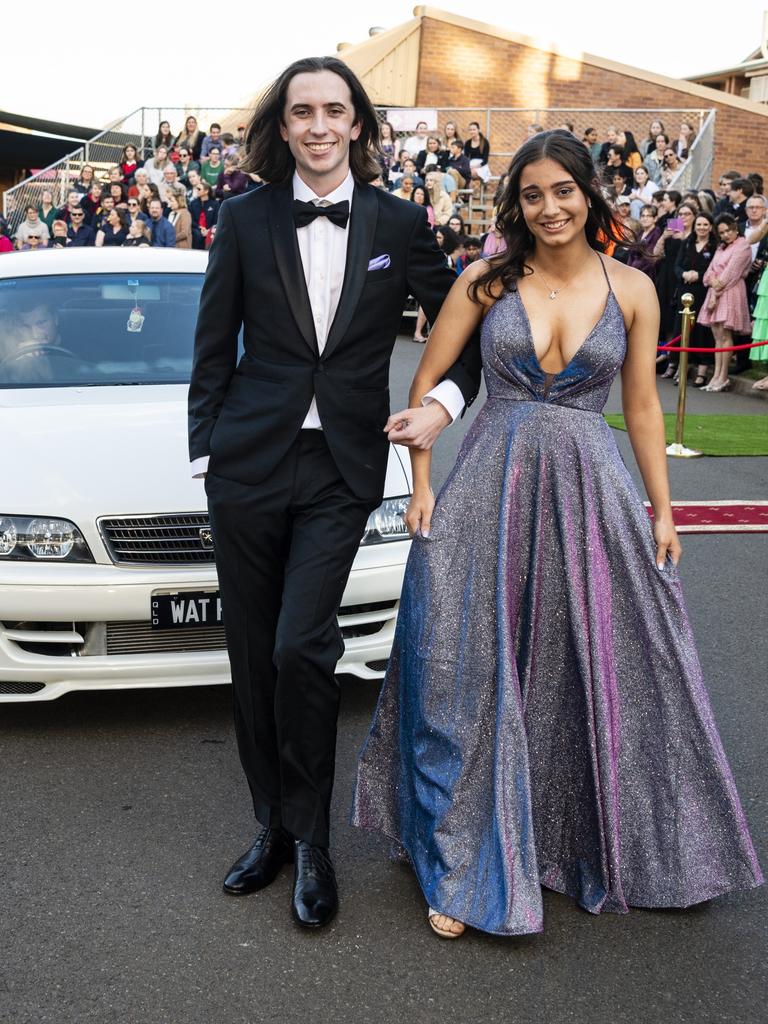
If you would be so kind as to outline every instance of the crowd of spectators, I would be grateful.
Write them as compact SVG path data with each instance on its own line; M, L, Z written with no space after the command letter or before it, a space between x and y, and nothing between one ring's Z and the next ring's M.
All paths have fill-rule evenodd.
M245 126L239 126L237 136L223 132L219 123L211 124L206 134L199 129L195 116L189 116L181 133L174 136L168 121L161 122L153 142L144 154L132 143L125 144L117 162L101 178L93 166L85 164L68 192L64 205L57 207L51 189L42 191L39 203L30 203L11 240L6 226L0 222L0 251L55 248L122 246L206 249L214 238L220 203L231 197L261 186L260 180L239 170Z
M43 190L39 202L31 202L11 239L6 226L0 222L0 251L69 247L125 245L206 249L213 241L221 202L261 186L261 180L240 170L245 125L238 126L237 136L222 131L221 125L213 122L204 133L193 115L187 118L182 131L175 135L168 121L162 121L146 152L130 142L124 146L117 162L102 175L91 165L84 165L61 206L56 206L52 190ZM421 121L412 133L397 134L389 122L381 123L381 178L374 183L402 198L425 205L431 226L443 226L463 204L459 191L490 181L489 155L491 147L475 121L467 124L466 141L461 139L455 123L446 122L442 135L429 133L427 123Z
M670 343L681 334L681 296L690 292L696 317L689 344L702 349L728 348L768 338L768 209L761 174L729 170L719 176L716 189L680 191L670 186L690 152L696 134L692 124L682 121L677 139L671 143L662 123L654 120L649 127L648 135L638 147L631 132L609 128L602 143L593 127L585 130L581 139L590 152L605 195L614 210L616 222L625 230L627 245L613 248L610 255L644 272L654 281L660 305L660 344ZM694 386L710 393L729 389L732 375L743 372L751 362L768 361L768 346L736 352L696 353L690 358ZM658 356L658 372L678 383L678 360L673 350ZM768 377L753 386L768 391Z
M441 183L443 192L454 207L461 204L458 193L462 190L479 186L492 178L489 163L490 143L482 132L478 122L469 122L466 127L466 139L462 139L456 123L448 120L439 132L430 132L426 121L419 121L413 134L400 133L399 137L390 121L382 121L380 128L380 142L382 154L380 186L402 197L409 198L414 187L429 185L429 180ZM447 214L442 212L436 223L447 223ZM446 200L442 200L443 211L448 210Z
M424 206L438 245L444 254L448 266L458 274L470 263L499 249L499 235L492 228L477 235L469 233L462 215L467 204L465 197L470 191L477 196L491 180L490 144L476 121L467 123L465 140L455 121L447 121L439 132L430 131L426 121L418 121L413 134L401 133L399 137L391 122L383 121L380 126L381 174L374 184L393 193L398 198ZM413 341L424 343L427 324L424 311L418 308ZM497 189L493 203L494 213L501 189Z
M645 273L655 282L661 310L660 343L669 342L680 333L680 297L685 291L693 294L696 319L691 343L698 348L721 347L768 335L768 213L761 175L727 171L719 177L716 190L678 191L672 186L696 139L696 127L684 119L673 139L661 121L653 120L640 143L631 130L608 126L603 139L593 126L581 133L618 224L626 230L627 243L610 253ZM59 209L50 190L42 191L39 204L30 204L12 239L0 218L0 251L87 246L145 246L206 249L214 239L220 203L262 185L258 178L239 169L245 126L241 125L235 137L213 122L204 133L192 115L177 136L164 120L146 153L129 143L103 179L86 164ZM492 221L506 181L499 180L488 231L470 234L462 216L468 190L476 192L490 181L490 145L476 121L467 124L465 133L451 120L435 133L421 120L412 133L398 133L387 120L380 125L381 174L374 184L402 199L422 205L447 263L459 274L473 260L499 252L505 243ZM710 392L728 388L731 374L749 366L750 350L734 355L704 353L693 360L694 385ZM659 356L659 373L676 379L677 361L673 353ZM425 341L426 320L419 309L413 340ZM752 360L768 360L768 346L752 351ZM544 129L536 123L527 126L529 137ZM574 133L574 125L565 121L559 128Z

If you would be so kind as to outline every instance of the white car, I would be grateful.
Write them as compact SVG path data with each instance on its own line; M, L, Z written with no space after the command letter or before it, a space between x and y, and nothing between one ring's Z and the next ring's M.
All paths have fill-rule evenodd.
M197 309L207 258L203 252L145 248L80 248L3 255L0 263L0 702L50 700L70 691L228 683L229 673L203 481L191 478L187 450L186 398ZM346 649L336 671L370 679L382 677L391 646L409 540L402 517L412 485L405 451L391 447L383 505L371 515L346 588L339 619Z

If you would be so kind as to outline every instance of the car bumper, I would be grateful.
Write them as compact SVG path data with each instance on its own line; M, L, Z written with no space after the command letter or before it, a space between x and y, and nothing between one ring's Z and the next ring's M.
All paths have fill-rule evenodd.
M150 603L152 594L217 589L216 569L207 566L190 569L127 569L110 565L65 565L10 563L4 565L0 587L0 703L51 700L71 691L207 685L230 683L230 672L221 628L155 631L150 627ZM409 542L399 541L360 549L344 593L339 620L346 647L336 672L366 679L382 678L391 647Z

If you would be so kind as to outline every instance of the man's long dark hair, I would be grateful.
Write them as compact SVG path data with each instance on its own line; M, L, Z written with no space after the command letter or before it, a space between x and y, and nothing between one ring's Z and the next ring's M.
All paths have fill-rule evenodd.
M374 109L359 79L345 63L334 57L314 57L297 60L284 70L262 96L246 130L245 141L246 156L240 168L246 173L255 173L266 182L276 184L287 183L294 173L295 161L287 143L279 132L284 119L287 93L290 81L298 74L330 71L341 77L350 89L355 113L355 121L362 126L358 139L351 142L349 154L351 172L356 182L365 183L372 181L381 174L379 136L379 123Z
M525 265L534 250L534 238L526 225L520 204L520 180L523 169L529 164L547 158L559 163L574 181L590 205L584 230L588 244L597 251L605 252L611 243L631 248L632 239L617 222L601 190L590 154L585 145L566 130L554 129L537 134L528 140L518 149L509 167L509 178L497 211L496 224L506 243L507 249L491 259L489 267L470 287L470 294L476 299L480 289L491 298L493 294L492 287L499 281L507 291L514 288L516 280L532 271Z

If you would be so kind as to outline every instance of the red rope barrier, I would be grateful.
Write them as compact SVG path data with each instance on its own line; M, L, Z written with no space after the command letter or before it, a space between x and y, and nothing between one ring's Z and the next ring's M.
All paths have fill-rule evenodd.
M731 352L740 351L768 345L768 340L735 346L716 348L690 347L679 347L675 343L680 340L679 336L666 344L658 346L658 351L690 352L699 353Z

